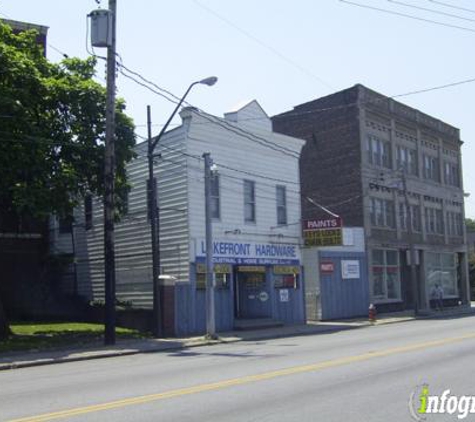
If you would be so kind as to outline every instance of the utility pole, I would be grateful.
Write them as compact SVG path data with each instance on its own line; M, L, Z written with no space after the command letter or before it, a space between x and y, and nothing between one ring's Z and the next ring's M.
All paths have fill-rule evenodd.
M414 244L412 221L413 218L408 195L406 176L404 170L405 169L401 169L402 175L403 194L404 194L405 203L407 219L408 237L409 248L410 256L410 277L412 289L413 298L414 302L414 310L416 316L419 311L419 305L418 307L419 297L419 293L417 277L416 260L416 252Z
M153 314L153 333L155 337L161 337L162 332L160 298L160 287L159 283L160 267L160 246L158 241L159 237L159 221L157 199L157 187L156 180L154 176L154 167L153 163L155 146L152 140L151 117L151 108L147 105L147 118L148 140L148 167L149 173L147 189L149 193L149 210L151 229L152 262Z
M109 10L111 14L111 22L112 26L111 41L107 48L107 87L106 112L105 166L104 221L104 249L105 271L105 336L104 340L106 345L110 345L115 344L115 326L116 322L115 307L115 257L114 234L114 193L115 171L115 94L116 87L115 85L116 71L116 15L117 7L116 0L109 0Z
M206 237L206 323L207 337L211 339L216 339L215 314L214 287L213 249L212 244L212 234L211 199L211 180L212 174L211 169L212 161L209 153L204 153L203 155L205 167L205 215Z

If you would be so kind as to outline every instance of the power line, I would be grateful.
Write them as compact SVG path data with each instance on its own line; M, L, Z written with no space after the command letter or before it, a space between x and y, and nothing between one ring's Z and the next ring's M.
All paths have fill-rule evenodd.
M372 99L358 103L359 102L354 102L342 105L329 107L319 108L314 109L305 111L292 111L284 112L273 117L284 115L287 117L300 116L316 113L339 110L359 105L376 104L380 102L385 101L388 99L392 99L425 93L448 88L456 86L475 82L475 78L471 78L463 80L453 82L447 84L439 85L427 88L388 96L381 94L382 98Z
M144 76L137 72L125 66L121 60L121 62L119 66L124 69L128 72L135 76L139 78L144 82L152 86L164 94L175 99L177 101L175 101L168 99L170 101L177 105L181 98L177 96L170 91L166 89L161 87L152 81L144 77ZM186 104L190 104L185 101L184 102Z
M430 88L413 91L402 94L394 95L387 98L396 98L400 97L413 95L423 93L425 93L437 90L443 89L460 85L475 82L475 78L465 80L451 83L434 87Z
M455 6L451 4L449 4L445 2L434 0L427 0L433 3L441 5L447 7L451 8L468 12L473 13L475 13L475 11L474 9L470 9L458 6Z
M254 140L272 144L271 148L275 147L286 150L292 158L299 158L295 151L278 145L241 128L232 125L227 121L211 115L185 101L186 104L194 108L203 117L210 123L217 124L221 126L226 125L225 129L233 131L232 128L242 132L247 137L251 136ZM389 96L385 96L379 99L373 99L359 103L362 105L376 103L390 99L398 98L413 95L430 92L469 83L475 82L475 78L471 78L446 84ZM141 82L127 75L127 77L135 82L170 101L175 104L178 102L167 97L179 98L169 91L160 87L156 84L150 81L138 73L122 65L122 67L131 73L136 75L147 83L152 85L162 92L157 92L152 88ZM287 116L295 116L347 108L359 104L357 102L344 105L310 110L302 112L291 111L283 114ZM194 124L206 124L203 122L197 122ZM346 2L345 0L339 0Z
M194 3L228 25L230 26L253 41L271 52L282 60L284 61L308 76L310 76L315 79L322 84L329 88L333 90L335 88L321 78L299 64L284 55L273 47L265 43L253 35L241 28L231 21L197 0L193 0Z
M65 53L53 45L48 42L47 45L47 46L63 56L64 58L68 58L69 56ZM0 11L0 15L4 16L6 19L13 20L13 19L4 13Z
M388 2L411 8L418 10L426 11L437 14L449 17L467 21L471 22L475 22L475 20L458 15L456 15L429 8L418 6L413 5L403 2L395 0L387 0Z
M296 151L291 149L284 146L279 145L261 136L257 135L229 122L203 112L199 114L206 119L222 127L227 130L232 132L240 136L248 139L265 147L269 148L273 150L281 153L290 157L298 159L299 155Z
M383 13L390 14L411 19L425 22L430 23L437 25L466 31L474 33L475 29L450 24L425 18L418 17L411 15L385 9L377 7L367 5L347 0L340 0L340 2L367 9L378 11Z
M220 163L215 159L217 165L222 168L259 178L265 179L282 183L300 185L300 183L292 181L279 178L276 178L258 173L240 169L226 165ZM195 159L200 162L203 161L201 157L197 155L193 155L177 149L171 147L164 144L162 144L159 146L171 151L176 152L185 156ZM196 141L202 142L202 140L191 136L188 136L189 139Z
M227 121L212 115L200 109L185 101L184 103L194 108L198 115L212 123L219 126L240 136L248 139L263 146L267 147L295 159L298 158L298 154L293 150L284 146L275 143L261 136L257 135ZM140 81L133 77L121 71L124 76L145 88L175 104L178 102L173 99L169 99L169 95L176 97L173 93L168 95L159 91L164 91L168 93L168 91L162 89L158 90L149 86L145 83ZM141 79L145 80L147 79L143 78Z

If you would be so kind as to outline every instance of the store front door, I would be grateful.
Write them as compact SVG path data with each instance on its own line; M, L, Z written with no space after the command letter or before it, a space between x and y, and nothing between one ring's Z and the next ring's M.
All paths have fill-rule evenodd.
M237 268L235 279L235 301L236 317L242 319L263 318L267 318L271 316L270 284L266 277L266 268L262 266L241 266Z

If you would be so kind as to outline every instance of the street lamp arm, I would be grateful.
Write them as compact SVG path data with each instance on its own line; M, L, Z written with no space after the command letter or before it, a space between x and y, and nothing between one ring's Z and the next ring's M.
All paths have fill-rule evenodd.
M177 105L170 116L167 121L153 141L150 146L149 155L153 154L153 152L157 144L167 129L170 123L193 87L198 84L202 84L210 86L214 85L217 82L218 78L213 76L191 83L186 91L177 104Z
M196 81L191 84L190 85L186 91L177 104L177 105L157 136L155 138L151 144L151 147L150 154L152 154L157 144L167 129L170 123L174 117L192 88L195 85L200 83L200 81Z

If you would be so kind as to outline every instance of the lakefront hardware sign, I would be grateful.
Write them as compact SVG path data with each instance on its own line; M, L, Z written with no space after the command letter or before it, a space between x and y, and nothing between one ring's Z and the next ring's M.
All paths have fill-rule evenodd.
M213 262L218 263L222 263L248 265L299 265L300 258L300 254L298 246L293 244L273 243L239 242L215 240L213 243ZM206 244L204 240L198 239L196 246L196 256L198 260L202 260L206 255Z
M302 221L302 225L304 244L307 246L333 246L342 245L343 241L342 228L343 225L340 217L330 217L332 218L320 219L311 219Z

